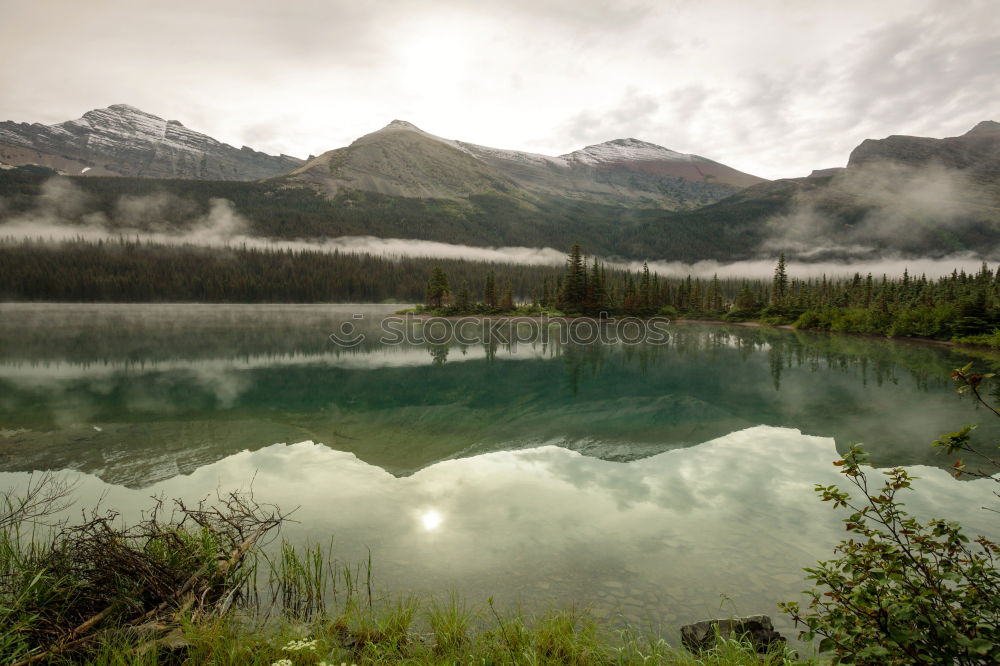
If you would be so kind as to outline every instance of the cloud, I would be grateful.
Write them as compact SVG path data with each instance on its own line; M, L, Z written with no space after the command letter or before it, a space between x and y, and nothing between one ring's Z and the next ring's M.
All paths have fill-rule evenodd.
M558 155L594 142L629 136L711 158L765 178L805 175L812 169L843 164L850 150L863 139L901 132L941 136L960 134L980 120L1000 117L993 84L1000 65L1000 15L987 0L952 3L933 0L846 1L838 3L741 2L554 0L467 3L456 0L413 0L395 3L302 0L293 11L263 0L204 2L139 3L110 0L90 4L53 0L42 3L6 3L0 34L0 90L19 92L0 97L0 119L53 123L80 116L87 109L126 102L231 143L304 157L341 146L397 117L407 119L435 134L479 144ZM51 55L72 50L71 60Z
M879 161L856 165L835 175L828 185L802 189L794 197L790 212L768 219L771 235L760 249L772 255L782 251L802 259L833 257L876 258L886 253L886 245L905 252L942 255L951 253L945 241L949 233L969 232L989 223L990 199L965 173L933 163L919 167L891 162ZM996 252L996 248L982 247L979 255L991 258ZM935 253L927 249L939 248Z
M635 89L627 91L617 106L597 112L590 110L580 112L566 122L563 131L571 137L573 141L583 146L619 138L634 137L640 134L650 119L659 110L660 104L656 99Z
M32 209L0 222L0 238L38 240L49 242L113 240L123 237L148 242L172 245L194 245L206 247L251 247L276 250L363 253L396 257L425 257L538 265L559 265L565 261L565 253L551 248L505 247L476 247L421 240L350 236L312 240L276 240L249 235L249 221L237 212L229 200L218 198L210 199L208 212L200 213L195 202L167 193L138 196L124 195L115 202L113 218L90 211L91 197L66 178L53 178L44 183ZM178 213L187 216L178 223Z
M798 279L850 276L856 273L863 275L898 277L906 270L912 275L925 274L929 279L951 274L954 270L964 270L970 274L979 270L983 262L981 257L968 253L959 253L939 258L904 257L892 255L869 259L858 259L843 261L787 261L787 270L790 277ZM717 274L719 278L750 279L769 279L773 276L776 262L772 258L734 262L702 261L691 264L679 262L648 262L650 270L667 277L691 277L709 278ZM635 262L618 264L638 271L642 265Z
M421 257L529 265L564 266L567 253L550 247L480 247L421 240L356 236L303 240L276 240L249 235L250 224L227 199L211 198L207 212L200 212L193 202L164 192L145 196L123 196L116 202L112 219L91 211L89 196L66 178L53 178L45 183L33 209L0 222L0 239L37 240L48 242L115 240L123 237L156 244L227 248L252 247L258 249L369 254L396 258ZM788 262L789 274L799 278L874 273L900 276L905 268L913 274L944 275L961 268L971 273L981 267L982 257L967 252L932 258L909 258L877 249L877 245L849 245L822 240L823 224L834 225L820 216L807 216L808 199L802 199L800 216L790 215L782 223L789 234L762 249L772 255L801 241L801 259ZM700 261L696 263L649 261L649 270L666 277L768 278L773 274L775 259L732 262ZM954 183L919 180L905 181L898 194L916 207L938 206L939 211L949 211L948 191L959 197ZM608 268L641 271L643 262L604 257ZM890 208L900 204L889 185L870 196ZM179 223L171 216L178 211L187 211L190 215ZM845 255L837 260L821 261L827 254ZM906 224L906 218L899 217L897 224ZM864 182L864 176L857 175L857 183Z
M114 216L114 225L123 228L140 228L147 229L168 228L172 219L195 216L197 209L193 202L166 192L162 192L148 195L137 196L133 195L123 195L116 201Z
M32 208L0 222L0 237L20 239L41 239L54 242L77 239L102 240L126 236L170 244L227 245L237 238L245 238L249 228L248 221L237 213L231 202L220 198L210 198L208 212L201 213L195 202L164 192L141 196L123 195L116 200L111 218L93 210L93 197L66 178L56 177L44 182ZM178 226L176 219L183 220Z

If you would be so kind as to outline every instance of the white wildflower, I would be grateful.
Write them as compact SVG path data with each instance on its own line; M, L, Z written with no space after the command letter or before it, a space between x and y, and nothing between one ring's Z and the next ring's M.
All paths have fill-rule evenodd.
M291 640L281 649L285 651L296 651L294 652L305 650L315 651L317 648L317 639L306 640L305 638L301 640Z
M293 662L289 659L280 659L279 661L273 662L271 666L293 666Z

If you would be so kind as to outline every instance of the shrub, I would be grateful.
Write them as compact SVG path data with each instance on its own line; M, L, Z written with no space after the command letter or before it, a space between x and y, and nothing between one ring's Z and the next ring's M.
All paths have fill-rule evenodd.
M834 652L834 663L879 664L1000 664L1000 575L996 561L1000 546L982 536L970 541L957 523L935 518L922 523L903 510L898 494L911 488L912 477L900 467L883 472L887 476L880 488L872 487L866 470L868 458L861 446L854 445L844 457L834 463L861 495L858 501L835 485L816 487L823 500L852 511L843 523L852 536L835 547L836 558L805 570L817 585L806 593L811 597L805 610L793 601L780 606L805 628L800 637L807 641L820 637L820 650ZM972 447L968 427L934 442L948 453L964 452L990 460ZM970 373L970 365L952 374L966 390L982 402L979 387L985 376ZM989 475L982 472L967 470L961 459L954 464L955 474Z

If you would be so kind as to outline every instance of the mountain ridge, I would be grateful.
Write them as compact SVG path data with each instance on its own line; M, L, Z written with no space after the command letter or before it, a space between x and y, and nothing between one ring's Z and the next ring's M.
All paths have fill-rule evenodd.
M871 259L890 252L908 256L940 257L955 253L971 253L984 258L1000 258L1000 122L983 121L961 136L940 138L894 135L881 139L866 139L851 152L847 167L815 171L808 177L783 179L755 185L699 210L671 213L672 224L695 226L712 222L732 233L742 229L746 234L744 241L772 254L782 251L792 257L815 260ZM648 228L635 230L632 243L636 248L644 234L653 232Z
M55 124L0 122L0 162L12 165L35 164L75 174L230 180L255 180L285 173L301 163L300 159L286 155L272 156L245 146L237 148L186 127L177 120L168 120L126 104L117 104L88 111L79 118Z
M697 155L681 153L634 137L614 139L555 156L485 146L433 135L405 120L395 119L380 129L360 137L348 145L302 160L286 155L271 156L245 146L237 148L128 104L118 104L88 111L79 118L52 125L0 122L0 166L35 165L54 169L66 175L109 176L247 181L277 177L287 184L305 185L330 198L350 189L410 198L442 199L465 202L477 195L505 196L530 209L546 197L632 208L683 210L705 205L765 180Z
M703 157L685 154L633 138L611 140L559 156L553 156L486 146L435 136L404 120L398 119L342 148L324 152L284 178L291 183L306 183L332 196L345 189L361 189L394 196L436 197L461 201L478 194L506 194L531 205L537 195L555 195L569 199L632 207L672 209L696 207L765 180Z
M395 120L381 129L310 160L289 174L251 183L141 178L78 177L78 186L88 191L89 210L114 221L120 213L116 197L172 194L183 202L157 222L165 228L192 223L181 214L194 209L207 216L213 198L226 198L249 222L249 233L267 238L302 239L360 236L422 240L474 246L565 247L577 240L596 255L634 259L697 261L707 259L726 261L785 255L804 261L870 259L888 255L938 257L964 252L988 259L1000 258L1000 123L985 120L960 136L940 139L899 135L863 141L852 153L847 167L816 170L807 177L764 181L748 187L706 191L708 184L658 177L655 170L672 165L704 167L701 160L632 138L612 140L557 157L492 148L436 137L403 120ZM38 209L48 174L13 170L0 180L6 218L15 218ZM673 188L659 192L660 200L647 188L652 182ZM163 132L175 126L163 120Z

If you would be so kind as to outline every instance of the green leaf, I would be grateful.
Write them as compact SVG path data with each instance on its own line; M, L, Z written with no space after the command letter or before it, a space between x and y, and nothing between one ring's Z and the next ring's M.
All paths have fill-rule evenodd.
M988 654L993 649L994 645L991 641L983 638L974 638L968 647L972 652L983 655Z

